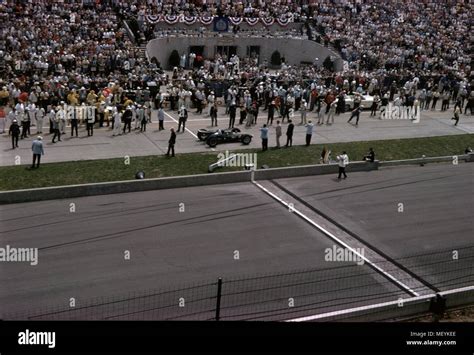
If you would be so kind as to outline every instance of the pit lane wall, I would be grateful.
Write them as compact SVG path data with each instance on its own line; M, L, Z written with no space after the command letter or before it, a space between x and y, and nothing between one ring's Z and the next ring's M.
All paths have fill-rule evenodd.
M320 165L312 165L283 168L273 168L232 172L228 172L172 177L99 183L20 190L0 192L0 205L7 204L60 199L89 196L167 189L186 187L248 182L252 180L265 180L294 177L327 174L336 174L338 170L338 164L324 164ZM347 168L347 172L356 172L378 170L379 167L412 164L442 163L443 162L452 164L453 156L439 157L404 160L389 162L351 162ZM474 162L474 153L457 156L459 163Z
M6 204L61 199L89 196L123 193L187 187L235 183L250 182L252 178L256 180L275 179L280 178L323 174L327 174L331 173L336 174L338 170L337 164L331 164L327 165L316 165L300 166L288 168L279 168L250 171L225 172L208 174L161 178L100 183L55 187L0 192L0 204ZM365 162L352 162L347 169L348 172L355 171L365 171L376 170L378 167L378 162L371 163Z
M177 50L180 56L184 54L189 55L191 46L204 46L203 54L204 58L214 58L216 54L217 46L236 46L238 57L246 57L248 47L255 46L260 47L260 64L262 64L266 59L270 66L272 54L276 49L290 66L298 65L302 63L314 63L315 58L319 58L318 65L321 66L324 60L329 56L334 59L336 72L342 70L343 62L339 55L330 49L318 43L307 39L291 38L273 38L245 36L239 37L229 36L187 37L183 35L178 37L156 38L147 43L146 50L150 59L155 57L164 69L171 70L168 62L172 51Z

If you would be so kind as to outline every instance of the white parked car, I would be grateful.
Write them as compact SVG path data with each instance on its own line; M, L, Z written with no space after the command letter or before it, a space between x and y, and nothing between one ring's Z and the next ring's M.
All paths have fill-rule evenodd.
M373 96L367 94L363 94L362 96L361 94L361 105L363 109L370 109L372 106L374 100ZM352 110L354 107L354 99L355 95L347 95L346 93L345 98L345 110L348 111Z

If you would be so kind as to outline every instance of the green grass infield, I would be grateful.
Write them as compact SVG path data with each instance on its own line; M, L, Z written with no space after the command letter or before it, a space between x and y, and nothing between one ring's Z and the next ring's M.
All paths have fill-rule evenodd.
M171 158L161 155L137 157L123 158L96 160L89 160L42 164L40 168L30 170L26 165L0 167L0 191L103 182L131 180L135 179L136 172L145 171L145 178L152 178L201 174L207 174L209 165L217 161L219 152L180 154L178 150L176 157ZM304 165L318 164L324 146L332 152L332 157L345 150L352 161L361 160L371 146L375 151L377 160L394 160L419 158L423 155L430 157L456 155L464 154L465 147L474 147L474 135L470 134L421 138L401 139L339 143L321 145L317 144L308 147L302 146L294 146L290 148L275 149L270 146L275 143L271 140L269 150L265 152L255 149L240 150L235 149L235 145L219 145L220 150L228 149L229 153L257 153L257 167L264 165L271 167L286 167ZM216 172L242 170L242 167L224 167L216 170Z

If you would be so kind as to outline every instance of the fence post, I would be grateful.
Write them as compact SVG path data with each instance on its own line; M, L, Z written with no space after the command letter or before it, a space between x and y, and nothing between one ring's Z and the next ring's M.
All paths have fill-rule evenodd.
M220 305L221 301L222 285L222 278L218 278L218 280L217 287L218 285L217 292L217 296L216 309L216 313L215 320L218 321L220 320Z
M446 298L442 296L438 294L437 293L436 298L431 299L430 306L430 310L434 315L434 321L437 322L443 317L444 313L446 310Z

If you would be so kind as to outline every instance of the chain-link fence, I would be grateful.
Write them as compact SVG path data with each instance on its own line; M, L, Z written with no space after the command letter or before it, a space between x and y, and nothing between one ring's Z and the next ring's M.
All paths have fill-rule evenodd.
M156 291L136 292L120 297L100 297L84 303L80 302L71 307L54 307L33 311L5 315L3 319L40 320L264 320L279 321L343 310L386 302L391 302L412 297L370 265L355 265L351 264L331 268L300 270L291 272L218 279L213 282L190 285L183 287ZM474 246L465 247L409 256L395 260L397 264L402 265L411 271L411 275L406 274L405 278L397 281L404 282L413 277L424 280L424 287L431 286L433 293L474 285ZM383 270L389 274L395 270L395 265L393 270Z

